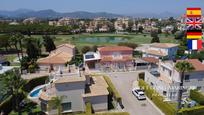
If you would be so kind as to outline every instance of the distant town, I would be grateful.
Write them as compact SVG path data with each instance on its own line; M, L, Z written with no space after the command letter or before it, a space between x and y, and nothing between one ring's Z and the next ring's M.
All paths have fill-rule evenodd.
M165 18L141 18L121 17L113 18L99 17L90 19L74 18L67 17L42 19L35 17L31 17L23 19L0 19L0 114L3 115L104 115L204 115L204 49L188 51L186 33L187 29L186 24L186 15L181 14L178 18L171 17ZM201 21L204 22L204 16ZM204 39L203 33L202 40Z

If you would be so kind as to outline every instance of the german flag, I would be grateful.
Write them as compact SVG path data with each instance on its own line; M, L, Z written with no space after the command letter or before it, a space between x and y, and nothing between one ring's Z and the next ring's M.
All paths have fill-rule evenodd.
M187 12L186 13L187 17L201 17L202 13L201 8L187 8Z
M202 31L200 30L190 30L192 31L187 31L187 39L202 39Z

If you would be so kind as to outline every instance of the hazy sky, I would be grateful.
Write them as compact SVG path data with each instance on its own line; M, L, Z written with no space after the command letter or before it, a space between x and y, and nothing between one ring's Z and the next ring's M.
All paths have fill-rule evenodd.
M66 12L79 11L100 12L104 11L106 12L122 14L146 13L159 13L168 11L170 12L177 13L181 13L185 12L186 7L200 7L204 10L204 0L0 0L0 10L14 10L22 8L37 10L52 9L59 12Z

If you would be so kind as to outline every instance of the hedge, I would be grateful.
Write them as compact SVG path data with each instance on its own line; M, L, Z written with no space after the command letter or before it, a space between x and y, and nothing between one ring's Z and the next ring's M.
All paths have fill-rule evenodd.
M113 94L113 95L117 102L121 102L122 98L119 93L116 89L115 87L108 76L104 76L104 78L107 83L109 87L108 88L109 93L112 94Z
M191 90L190 93L190 98L194 100L201 105L204 105L204 95L196 90Z
M146 96L151 99L154 104L159 108L162 109L160 110L166 114L164 115L174 115L176 113L176 109L171 105L168 103L163 101L164 99L162 96L153 89L146 83L142 80L139 80L139 86L143 88L144 88Z
M181 109L178 113L178 115L204 115L204 106L196 106L191 108L187 108Z
M92 107L90 102L86 103L86 115L92 115Z

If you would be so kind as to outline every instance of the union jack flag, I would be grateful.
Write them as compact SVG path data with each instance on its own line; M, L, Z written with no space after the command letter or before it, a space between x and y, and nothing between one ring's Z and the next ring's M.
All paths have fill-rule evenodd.
M202 29L202 18L198 17L187 17L186 20L187 30L200 29L198 30Z

